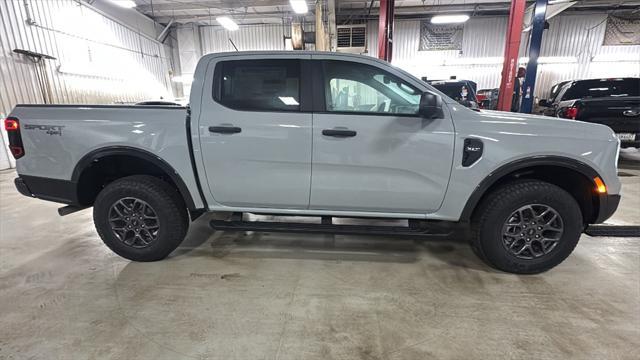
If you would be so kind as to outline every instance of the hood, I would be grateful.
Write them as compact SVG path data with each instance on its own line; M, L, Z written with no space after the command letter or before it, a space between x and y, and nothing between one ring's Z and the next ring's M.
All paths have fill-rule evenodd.
M477 113L477 120L487 125L503 131L513 131L515 130L538 135L538 136L583 138L608 141L615 138L615 135L611 129L604 125L548 116L487 110L482 110Z

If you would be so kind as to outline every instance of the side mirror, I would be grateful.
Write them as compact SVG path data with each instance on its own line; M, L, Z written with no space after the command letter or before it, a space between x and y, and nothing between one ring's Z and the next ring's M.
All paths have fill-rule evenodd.
M419 114L425 118L432 119L443 118L444 114L442 108L442 99L439 95L428 92L424 92L421 96L419 108Z
M544 107L551 107L551 106L550 102L546 99L541 99L538 103L539 106Z

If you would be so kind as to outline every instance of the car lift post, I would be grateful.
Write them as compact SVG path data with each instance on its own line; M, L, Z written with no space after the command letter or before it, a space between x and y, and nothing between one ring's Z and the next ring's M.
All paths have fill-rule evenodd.
M497 110L506 111L510 111L514 87L514 82L516 74L516 70L518 63L518 55L521 38L524 12L526 0L513 0L511 3L509 19L505 45L504 59L498 99Z
M545 23L546 12L548 0L536 0L533 17L528 58L527 70L523 87L523 95L520 110L521 113L531 113L533 107L535 83L536 82L538 59L540 52Z
M392 57L393 31L394 19L394 8L395 0L380 0L379 15L378 49L378 58L391 63Z

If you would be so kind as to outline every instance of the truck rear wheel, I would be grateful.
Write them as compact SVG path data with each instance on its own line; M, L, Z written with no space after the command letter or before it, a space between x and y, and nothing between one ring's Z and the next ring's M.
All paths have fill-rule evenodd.
M155 261L163 259L179 246L183 240L188 229L189 221L186 207L183 200L175 189L165 182L155 177L143 175L135 175L116 180L104 188L98 195L94 203L93 215L96 228L98 233L106 245L117 254L127 259L135 261Z
M490 193L477 210L472 221L472 231L471 245L475 253L490 266L506 272L521 274L533 274L546 271L554 267L567 258L576 246L584 226L581 210L577 202L568 192L553 184L535 180L521 180L501 187Z

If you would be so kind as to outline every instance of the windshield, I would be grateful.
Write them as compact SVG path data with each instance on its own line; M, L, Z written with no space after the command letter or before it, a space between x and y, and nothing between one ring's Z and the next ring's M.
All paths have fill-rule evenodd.
M562 89L564 85L568 83L570 81L563 81L553 86L551 89L549 97L549 101L553 101L555 99Z
M585 98L619 97L630 96L640 96L640 78L625 78L623 79L607 79L585 80L573 82L566 90L562 96L562 100L569 100Z

